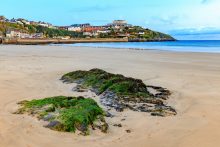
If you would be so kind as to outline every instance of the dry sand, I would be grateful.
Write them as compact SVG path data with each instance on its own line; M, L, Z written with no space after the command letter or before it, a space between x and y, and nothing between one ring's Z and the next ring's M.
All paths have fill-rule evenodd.
M99 48L77 47L47 46L0 46L0 147L84 147L88 146L93 147L216 147L220 145L220 54L196 53L183 53L159 51L150 51L119 49L105 49ZM72 85L66 85L59 81L60 76L67 72L75 70L83 69L87 70L95 67L104 69L110 72L119 73L136 78L140 78L147 84L162 86L170 89L173 93L169 101L169 105L175 107L178 112L178 116L162 118L158 117L153 117L146 113L142 113L127 111L118 114L112 119L107 119L111 126L109 134L103 134L98 132L94 132L89 136L85 137L69 133L62 133L50 130L43 127L41 122L34 118L24 115L16 115L12 114L17 108L16 102L26 99L41 98L49 96L66 95L71 95L75 94L71 91ZM112 127L112 123L122 123L122 128ZM130 129L132 133L126 133L125 129ZM127 120L121 122L124 117Z

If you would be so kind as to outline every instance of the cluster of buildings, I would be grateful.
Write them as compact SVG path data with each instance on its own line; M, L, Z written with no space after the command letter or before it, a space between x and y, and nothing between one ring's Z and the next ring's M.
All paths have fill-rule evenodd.
M52 24L40 21L37 22L33 21L29 21L25 19L21 18L15 19L16 18L8 19L3 16L0 16L0 22L5 22L17 24L26 25L35 25L51 28L56 28L56 29L58 28L52 25Z
M127 21L123 20L116 20L111 23L106 25L100 26L93 26L88 23L82 24L76 24L69 26L63 26L59 27L59 29L71 31L76 32L82 32L84 36L91 37L98 36L100 34L106 34L110 33L112 29L116 30L120 32L120 29L122 33L122 30L126 27L132 27L132 25L128 24ZM128 36L124 34L123 37L127 37ZM121 36L120 33L119 36Z
M6 38L15 38L28 39L26 38L33 39L40 39L44 38L44 34L42 33L35 33L31 34L23 32L19 31L21 30L10 29L6 31Z
M21 18L17 19L8 19L3 16L0 16L0 22L6 22L19 24L24 25L32 25L45 27L53 29L57 29L75 32L79 32L83 33L83 36L88 37L95 37L101 34L107 34L111 32L112 30L112 29L117 31L118 32L123 32L119 30L123 30L126 27L132 27L132 25L128 24L127 21L123 20L116 20L109 24L101 26L95 26L88 24L90 23L80 24L76 24L68 26L53 26L52 24L44 22L38 21L40 22L30 21ZM41 33L30 34L23 32L21 32L18 30L9 29L6 33L6 37L11 38L43 38L45 34ZM118 36L116 37L128 37L129 35L130 34L126 34L120 33L122 34L117 34Z

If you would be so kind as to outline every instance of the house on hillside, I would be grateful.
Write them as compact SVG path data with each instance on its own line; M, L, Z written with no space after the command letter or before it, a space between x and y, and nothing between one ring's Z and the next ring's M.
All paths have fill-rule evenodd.
M84 36L91 37L95 37L99 35L100 33L105 31L103 27L99 26L88 26L90 27L86 27L82 29L83 33Z
M23 32L22 32L18 30L14 30L10 29L6 31L6 38L21 38L22 39L27 38L31 38L30 34Z
M83 32L93 32L102 31L105 29L103 27L97 26L91 26L83 28Z
M36 39L40 39L44 38L44 34L42 33L34 33L30 35L31 38Z
M139 32L138 35L145 35L145 32Z
M30 22L29 21L22 18L20 18L16 20L19 21L23 23L23 24L30 25Z
M47 28L54 29L58 29L58 27L57 26L49 25L49 27Z
M86 38L95 37L99 35L99 33L97 32L83 32L83 36L88 37Z
M69 26L68 29L68 31L79 32L83 31L82 30L82 28L78 26Z
M4 38L3 37L3 34L0 30L0 39Z
M6 33L6 38L12 38L27 39L40 39L44 38L44 34L42 33L35 33L31 34L19 31L20 30L16 30L10 29L11 30L7 30Z
M14 19L9 20L9 23L11 23L23 25L23 23L19 20L12 18Z
M92 33L90 32L83 32L83 36L90 37L92 37Z
M70 26L74 27L78 27L83 28L92 26L89 24L91 23L86 23L84 24L74 24Z
M44 22L39 21L37 24L37 25L49 28L53 27L52 26L52 24Z
M7 30L6 33L6 38L16 38L20 37L20 32L15 30Z
M113 22L107 25L107 27L112 27L118 29L124 28L127 27L132 27L132 25L128 24L126 20L114 20Z
M3 16L0 16L0 22L5 22L6 20L7 19Z
M111 32L112 31L108 30L104 29L106 30L98 30L97 33L102 34L106 34Z
M30 21L30 24L33 25L38 25L38 23L34 21Z
M68 30L68 26L59 26L58 29L63 30Z

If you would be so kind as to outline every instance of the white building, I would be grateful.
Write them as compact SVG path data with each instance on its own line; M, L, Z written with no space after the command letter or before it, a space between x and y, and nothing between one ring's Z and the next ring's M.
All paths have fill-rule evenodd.
M90 27L91 26L90 23L86 23L82 24L74 24L70 26L76 27L85 28L86 27Z
M42 33L36 33L30 34L21 32L17 30L8 30L6 33L6 38L14 38L29 39L33 38L37 39L44 38L44 34Z
M22 18L18 18L20 19L17 19L17 23L18 21L24 23L22 24L30 25L30 22L29 21Z
M0 22L5 22L6 20L7 19L3 16L0 16Z
M114 19L113 24L124 25L128 24L127 23L127 21L125 20L115 20Z
M106 34L112 32L109 30L105 30L101 31L103 30L98 30L97 33L102 34Z
M8 30L6 33L6 38L30 38L30 35L26 33L21 32L16 30Z
M41 26L49 28L52 27L52 24L43 22L38 22L38 25Z
M79 32L83 31L82 30L82 28L77 26L70 26L69 28L68 26L68 31Z
M44 38L44 34L42 33L35 33L30 35L32 39L33 38L39 39Z
M83 32L83 35L86 36L92 36L92 33L90 32Z
M41 22L37 25L45 27L49 27L50 26L46 23L43 23Z
M98 36L100 34L97 32L83 32L83 36L91 37L94 36Z
M140 32L137 34L141 35L145 35L145 32Z
M49 28L52 29L58 29L58 27L50 25L49 24Z
M20 32L19 31L9 30L6 32L6 38L16 38L20 37Z
M128 24L126 20L114 20L113 23L106 25L108 26L116 28L116 29L120 29L126 27L130 27L133 25Z

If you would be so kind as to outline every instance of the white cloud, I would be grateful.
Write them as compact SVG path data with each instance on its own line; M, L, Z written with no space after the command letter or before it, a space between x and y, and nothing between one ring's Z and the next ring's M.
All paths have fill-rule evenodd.
M186 5L183 7L178 7L172 10L169 11L172 13L168 13L164 14L166 16L162 16L156 17L150 21L154 23L157 22L158 26L158 28L164 28L164 30L182 29L193 28L201 29L206 28L219 28L220 30L220 0L215 0L209 1L211 0L204 0L205 4L198 3L196 4L194 3Z

